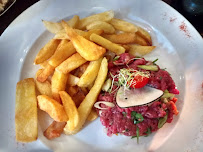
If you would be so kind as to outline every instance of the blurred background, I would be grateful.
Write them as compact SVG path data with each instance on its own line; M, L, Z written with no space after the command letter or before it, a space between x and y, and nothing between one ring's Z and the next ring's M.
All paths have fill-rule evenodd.
M189 20L201 35L203 36L203 0L162 0L171 6L178 11ZM22 12L35 3L39 1L40 0L16 0L16 1L4 14L0 16L0 36L3 32L16 17L22 13ZM0 0L0 5L3 1L5 0Z

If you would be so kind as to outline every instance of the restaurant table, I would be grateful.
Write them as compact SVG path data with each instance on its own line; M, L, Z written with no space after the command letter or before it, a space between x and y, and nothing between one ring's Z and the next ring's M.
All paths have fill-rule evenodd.
M0 36L4 31L15 18L22 13L22 12L35 3L39 1L37 0L16 0L16 2L10 8L10 9L1 16L0 17ZM167 3L177 10L184 16L189 20L202 36L203 36L203 27L201 21L203 19L203 16L199 17L195 15L188 15L187 12L185 12L181 5L183 0L162 0ZM189 1L202 1L200 0L186 0ZM202 5L202 2L200 2L201 4ZM203 6L201 7L202 8ZM201 20L200 19L201 17Z

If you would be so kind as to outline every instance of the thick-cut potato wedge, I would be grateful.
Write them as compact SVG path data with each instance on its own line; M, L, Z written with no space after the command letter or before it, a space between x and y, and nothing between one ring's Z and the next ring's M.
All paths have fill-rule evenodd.
M96 21L94 22L93 22L90 24L86 26L87 31L88 30L95 29L100 29L104 31L104 33L111 34L113 34L115 31L114 27L110 24L106 22L102 21Z
M76 84L80 87L87 87L92 83L93 83L97 76L99 69L99 68L101 64L102 58L99 58L101 59L95 61L91 61L88 66L84 73L80 78L78 83Z
M133 24L123 20L114 18L110 21L111 26L112 24L114 28L121 31L128 32L132 32L130 33L137 32L137 27Z
M152 45L152 40L150 35L147 31L140 27L136 27L138 28L138 31L136 33L141 36L141 37L147 41L150 46Z
M45 130L43 134L46 138L50 140L55 138L60 137L60 136L63 132L64 128L66 124L66 122L61 122L53 121L51 125Z
M39 109L40 109L48 113L52 119L53 118L56 121L60 122L64 122L68 121L68 117L62 105L55 100L49 97L49 96L44 95L40 95L38 96L37 97L38 101L38 105Z
M34 61L35 64L38 64L42 63L48 59L53 55L57 48L60 42L60 40L52 39L39 51L39 52L36 57Z
M103 30L99 29L94 29L90 30L83 35L82 36L88 40L90 40L90 37L92 33L94 33L98 35L101 35L103 32Z
M55 69L54 75L53 73L51 87L53 99L54 99L60 103L61 103L59 92L60 91L64 91L66 87L66 83L68 78L68 75L66 74L64 74L56 70Z
M72 43L73 42L71 42L67 40L62 40L53 56L52 57L48 62L48 63L54 67L56 67L64 61L69 57L75 53L76 51Z
M78 85L77 84L80 78L77 77L71 74L68 74L68 76L67 85L72 86Z
M133 43L138 44L144 46L148 46L148 42L138 34L136 32L135 34L135 38Z
M93 108L87 118L88 121L94 121L97 117L98 119L98 114L97 113Z
M64 129L65 130L67 129L71 131L74 130L77 125L78 125L79 121L79 114L76 106L74 102L70 96L69 94L64 91L60 91L59 93L63 104L63 106L66 112L69 117L68 123L70 124L68 125L66 125Z
M42 21L47 30L52 33L55 34L62 30L63 28L63 27L59 21L59 23L55 22L52 22L43 20ZM75 15L73 18L68 21L67 22L67 23L70 27L75 28L77 25L79 21L79 16Z
M35 81L36 87L40 94L46 95L52 97L51 84L47 79L46 81L42 83L43 82ZM39 69L36 74L36 79L37 77L43 70L44 69Z
M84 30L86 26L90 24L95 21L103 21L107 22L111 20L114 16L114 12L111 10L109 11L108 11L101 13L90 16L87 17L80 20L77 28L80 29Z
M79 35L70 27L68 25L65 21L62 21L62 24L66 32L74 46L77 52L85 59L89 61L91 61L99 59L106 51L106 49L100 46L99 46L92 42Z
M117 54L118 55L119 55L125 52L125 48L124 48L121 46L117 44L113 43L110 41L98 35L93 33L90 37L90 40L100 45L113 52Z
M130 51L128 52L132 55L137 56L143 56L149 53L157 47L155 46L145 46L133 45L129 45L130 47Z
M29 142L37 140L38 135L37 118L37 103L35 89L35 85L34 80L33 78L29 78L18 82L16 88L16 94L15 113L15 124L16 140L20 142Z
M122 33L118 34L111 34L113 35L104 34L101 36L109 40L114 43L123 44L129 44L134 42L135 37L135 33Z
M103 85L105 81L107 75L108 69L108 63L106 58L103 58L99 71L98 75L95 81L94 85L86 96L85 98L80 105L78 109L80 120L78 124L74 130L72 131L69 130L67 129L63 131L67 134L74 134L78 132L81 129L90 113L94 104L95 103ZM67 125L69 125L68 122Z
M86 62L88 62L78 53L76 53L74 54L59 65L56 69L57 70L65 74L67 74L71 71L77 68Z
M55 68L49 64L46 65L46 66L42 71L37 77L37 81L41 82L45 82L50 75L53 74Z

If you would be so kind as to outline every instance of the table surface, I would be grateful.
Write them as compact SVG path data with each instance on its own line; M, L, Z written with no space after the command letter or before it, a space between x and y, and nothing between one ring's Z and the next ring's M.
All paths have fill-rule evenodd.
M22 12L35 3L39 1L40 0L16 0L15 4L5 13L1 16L0 17L0 36L4 31L15 18L22 13ZM194 26L199 32L203 37L203 26L199 26L201 25L199 23L202 21L195 21L195 16L193 17L191 18L186 17ZM164 1L173 7L177 10L182 14L185 16L184 12L182 12L179 6L180 4L180 0L162 0Z

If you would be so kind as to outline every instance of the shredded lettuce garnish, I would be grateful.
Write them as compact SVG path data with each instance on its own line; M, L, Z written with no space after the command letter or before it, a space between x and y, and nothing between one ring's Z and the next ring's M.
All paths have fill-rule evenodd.
M139 78L143 79L145 77L149 78L150 74L148 71L145 71L145 72L132 69L128 69L124 68L122 69L120 69L119 73L117 75L113 75L111 72L110 74L112 78L112 82L109 92L112 93L121 87L122 86L123 86L125 91L125 89L129 89L131 85L135 85L136 81L135 83L134 78L135 77L139 75L142 76ZM118 79L117 88L112 92L113 86L115 82L116 77Z

